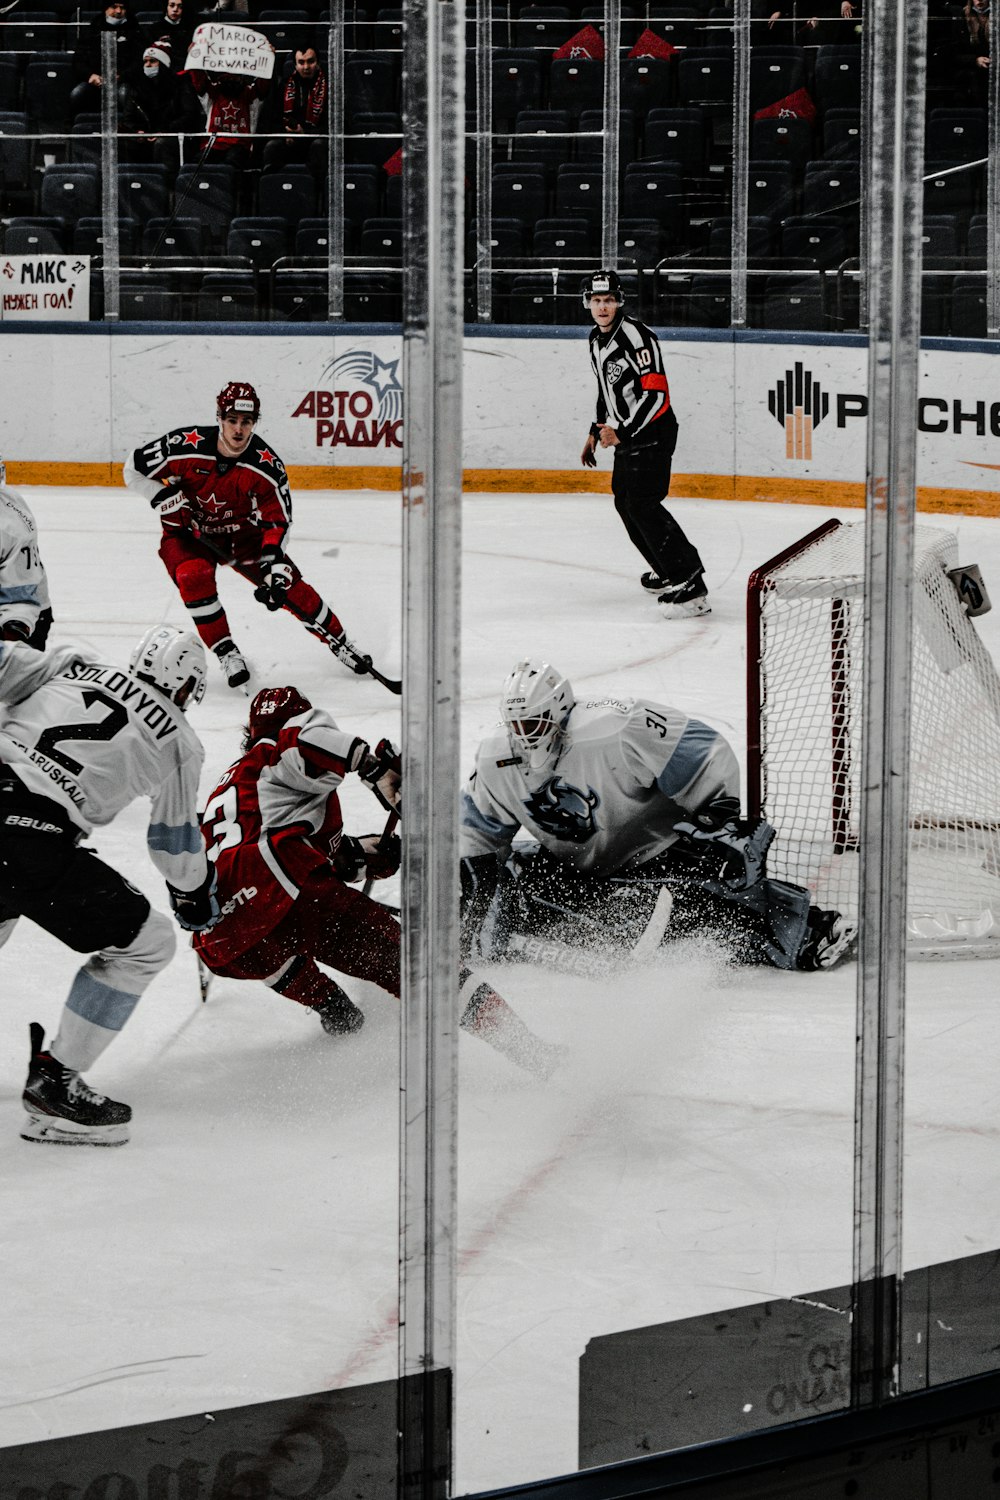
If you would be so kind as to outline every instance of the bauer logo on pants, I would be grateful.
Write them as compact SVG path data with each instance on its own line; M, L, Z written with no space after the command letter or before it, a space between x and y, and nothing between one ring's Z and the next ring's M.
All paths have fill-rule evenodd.
M828 413L830 398L801 362L796 362L793 369L786 370L785 375L768 393L768 410L785 429L786 458L812 460L812 433Z
M315 443L317 447L344 448L402 448L402 388L399 378L399 358L384 359L372 350L363 348L348 351L331 361L320 374L322 387L307 392L291 414L293 418L308 417L315 421Z

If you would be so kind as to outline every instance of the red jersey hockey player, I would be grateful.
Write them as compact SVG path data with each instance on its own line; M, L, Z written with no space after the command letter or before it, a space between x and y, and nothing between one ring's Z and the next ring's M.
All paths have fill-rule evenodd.
M345 635L339 618L304 578L283 547L291 523L291 498L285 468L277 454L255 433L261 405L255 389L245 382L231 381L217 398L218 426L179 428L134 451L124 468L125 484L147 498L160 516L163 530L159 553L203 641L220 659L230 687L246 689L250 674L246 661L235 645L216 584L217 565L230 566L255 586L255 597L270 610L287 609L330 648L338 659L358 674L370 670L370 659L362 656Z
M225 978L256 979L314 1011L329 1034L358 1031L365 1017L343 990L318 964L373 982L397 998L400 994L400 927L388 908L350 886L349 881L389 878L400 866L400 840L374 834L358 839L344 833L338 790L345 776L354 772L371 788L385 809L398 813L400 802L399 752L384 738L372 751L364 740L340 728L327 713L314 708L294 686L265 689L253 698L241 758L229 768L207 802L200 823L217 875L221 918L211 930L197 935L193 946L208 969ZM536 1039L491 987L465 972L461 996L467 1002L461 1023L523 1067L547 1077L561 1050Z

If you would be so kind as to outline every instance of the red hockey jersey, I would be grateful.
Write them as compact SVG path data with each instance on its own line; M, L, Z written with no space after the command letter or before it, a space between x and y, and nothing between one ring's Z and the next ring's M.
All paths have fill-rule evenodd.
M274 929L285 916L313 871L330 863L342 836L342 818L337 789L347 773L357 768L368 749L366 742L341 730L327 713L314 709L289 721L274 739L261 739L229 768L209 798L201 818L203 836L216 869L222 918L210 931L196 935L194 946L209 966L230 963Z
M292 504L285 467L278 455L255 433L240 458L230 459L218 453L218 429L217 425L176 429L135 450L124 466L124 483L153 501L164 479L179 478L188 501L187 514L180 512L179 524L203 535L218 551L246 550L246 543L255 541L255 551L263 547L279 547L291 523ZM176 530L178 516L172 518Z

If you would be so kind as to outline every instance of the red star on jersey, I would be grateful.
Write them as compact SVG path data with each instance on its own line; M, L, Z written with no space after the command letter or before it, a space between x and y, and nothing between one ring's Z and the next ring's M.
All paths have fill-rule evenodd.
M196 448L200 445L201 435L196 428L184 433L183 440L183 446L191 446Z
M258 457L260 462L264 462L273 466L276 461L276 455L266 448L260 451Z

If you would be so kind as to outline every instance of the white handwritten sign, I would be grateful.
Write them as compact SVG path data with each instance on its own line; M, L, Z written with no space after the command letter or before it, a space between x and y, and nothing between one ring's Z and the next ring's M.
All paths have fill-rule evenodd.
M205 23L195 29L186 60L185 68L263 78L271 78L274 69L275 57L273 46L265 35L247 27L224 23Z
M0 255L0 317L4 320L40 320L89 321L90 255L15 255Z

